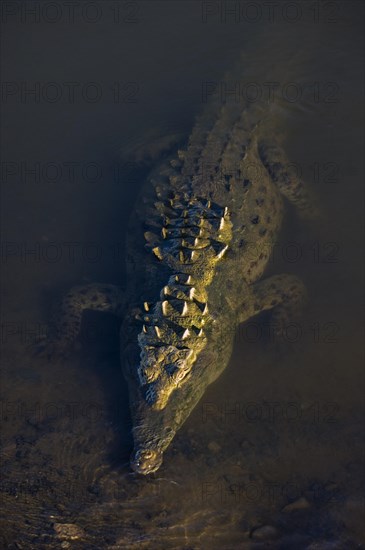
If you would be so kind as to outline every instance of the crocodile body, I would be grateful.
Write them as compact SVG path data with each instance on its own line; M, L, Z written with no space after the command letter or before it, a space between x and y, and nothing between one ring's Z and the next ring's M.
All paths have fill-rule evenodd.
M310 208L305 189L297 177L286 170L287 161L279 146L270 142L262 131L269 109L264 105L252 104L244 106L235 104L210 105L197 122L184 149L177 151L154 169L143 185L128 227L127 246L128 287L124 293L111 285L90 285L73 289L64 299L58 321L58 339L61 346L75 338L79 330L83 309L94 309L116 313L123 318L121 330L121 361L129 389L134 442L131 466L137 473L146 474L156 471L161 464L164 452L207 388L227 366L232 352L235 330L239 324L262 311L272 309L275 323L280 323L299 306L305 293L303 284L292 275L279 275L261 280L282 223L284 196L295 204L300 212L307 213Z

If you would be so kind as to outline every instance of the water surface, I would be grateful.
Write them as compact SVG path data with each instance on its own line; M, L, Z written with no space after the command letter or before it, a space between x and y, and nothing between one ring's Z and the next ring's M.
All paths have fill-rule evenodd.
M2 532L4 548L144 548L149 549L261 548L330 549L361 548L365 540L362 526L363 378L362 317L363 118L363 5L359 2L304 3L281 4L272 16L260 2L257 20L244 1L235 20L220 2L102 2L97 3L102 14L76 11L73 22L61 2L61 20L51 23L44 12L36 22L25 11L3 17L3 82L12 83L14 94L3 96L3 125L7 138L3 148L3 234L1 434L2 448ZM146 479L132 474L127 463L132 444L127 392L119 365L118 322L105 315L87 314L78 348L66 362L33 358L27 346L39 329L45 328L51 303L71 285L93 281L124 283L124 239L127 220L144 175L143 168L124 164L123 153L150 144L153 150L162 135L188 134L203 105L202 88L206 82L220 82L242 53L246 53L246 64L242 69L242 87L252 83L265 94L268 82L278 82L276 123L287 132L287 153L317 194L324 218L316 225L300 225L290 208L268 273L292 272L304 279L310 299L298 332L287 333L285 345L278 347L265 336L265 318L240 328L229 367L207 392L169 448L160 471ZM35 87L35 95L23 94L22 83Z

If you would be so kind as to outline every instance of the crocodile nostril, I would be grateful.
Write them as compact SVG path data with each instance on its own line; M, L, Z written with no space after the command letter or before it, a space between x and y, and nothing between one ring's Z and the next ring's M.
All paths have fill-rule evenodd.
M155 472L160 466L162 462L162 453L151 449L137 450L132 456L131 461L131 466L133 470L137 473L145 475Z

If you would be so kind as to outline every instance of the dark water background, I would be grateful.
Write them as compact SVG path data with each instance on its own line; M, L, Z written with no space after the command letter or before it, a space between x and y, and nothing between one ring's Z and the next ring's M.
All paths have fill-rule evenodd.
M2 13L2 235L2 327L1 442L2 548L182 548L189 549L274 548L343 549L364 547L362 486L363 460L363 168L363 2L278 2L278 9L269 13L266 3L239 3L241 16L224 20L224 2L206 2L207 20L202 2L100 2L81 2L72 19L64 3L53 3L46 9L33 2L10 2ZM254 82L262 91L266 81L279 81L278 119L288 132L287 151L319 198L324 220L314 226L301 226L290 212L270 272L292 272L303 278L309 290L309 304L300 325L301 334L289 333L284 348L273 345L256 330L265 331L263 325L241 326L229 368L207 392L167 451L162 469L148 479L132 475L127 464L131 443L127 393L119 365L118 323L105 315L87 314L79 348L66 362L33 359L27 346L36 332L45 329L51 302L71 285L92 281L124 282L124 235L127 221L144 172L122 161L121 152L156 143L159 135L188 134L202 106L202 82L220 81L242 51L248 54L241 82ZM302 96L295 101L282 98L280 89L294 81ZM36 95L24 95L21 86L36 87ZM67 163L75 163L73 176ZM34 6L38 19L28 11ZM74 99L67 92L73 85ZM294 502L294 511L284 507Z

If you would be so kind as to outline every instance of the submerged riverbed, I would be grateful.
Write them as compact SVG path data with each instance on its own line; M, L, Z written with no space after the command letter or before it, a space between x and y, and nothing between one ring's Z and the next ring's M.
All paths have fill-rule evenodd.
M71 14L60 1L58 13L35 6L38 19L19 2L3 18L3 126L8 136L3 148L3 183L1 449L2 544L4 548L213 549L343 549L364 547L363 516L363 349L361 341L363 317L363 124L363 6L361 2L283 3L273 11L263 3L237 2L237 13L228 10L235 3L174 1L96 2ZM230 365L210 388L173 441L158 472L145 478L132 473L128 463L132 443L127 391L119 363L118 322L103 314L87 314L77 348L66 361L33 358L28 344L46 329L50 306L69 286L92 281L124 283L124 241L126 224L146 169L123 160L126 152L147 148L153 156L161 137L188 135L208 96L233 92L224 76L243 52L247 61L234 93L247 98L274 102L279 126L287 131L287 154L317 195L323 217L315 226L301 225L290 208L267 273L291 272L305 280L310 299L302 320L287 331L280 346L268 335L265 316L239 328Z

